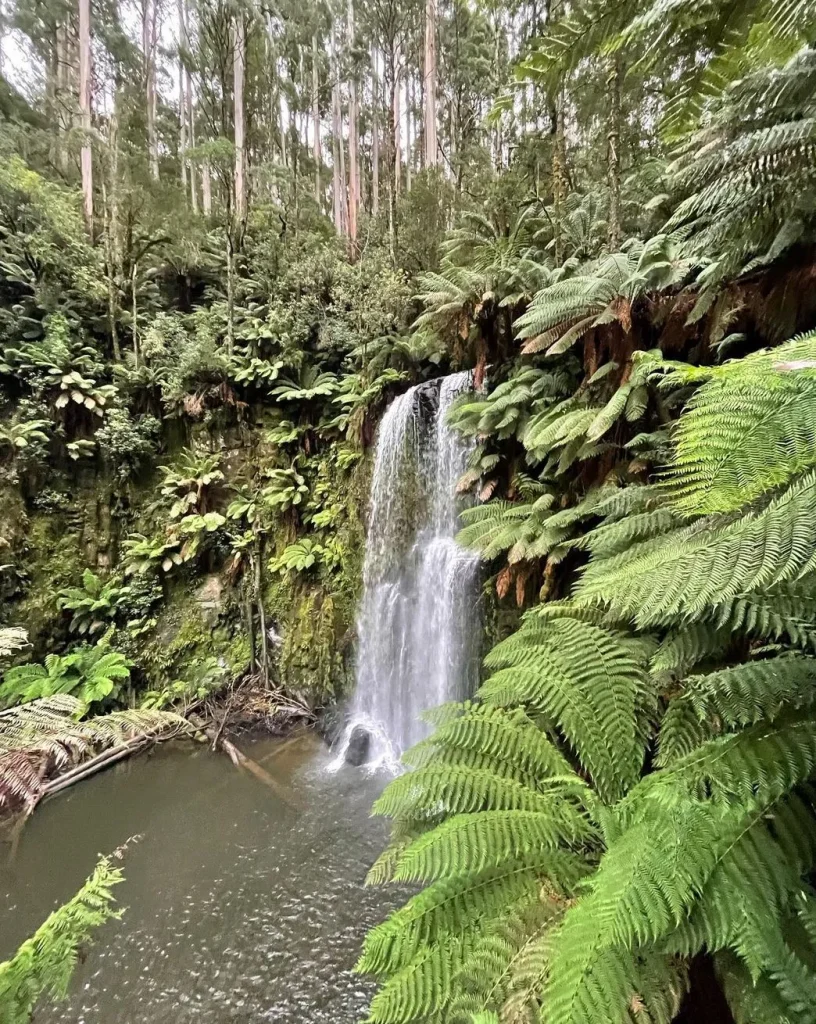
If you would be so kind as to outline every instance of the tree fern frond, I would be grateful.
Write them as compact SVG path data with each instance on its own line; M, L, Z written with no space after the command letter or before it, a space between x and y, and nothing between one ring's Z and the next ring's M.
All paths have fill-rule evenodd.
M22 802L31 806L38 801L45 779L71 763L79 762L87 755L137 736L149 736L172 731L185 731L190 728L184 719L169 712L149 710L127 710L76 721L86 710L84 702L65 694L57 694L51 697L35 700L0 713L0 808Z
M718 529L715 522L707 529L697 527L668 534L659 545L647 542L633 547L629 553L591 562L578 585L576 595L579 603L603 603L618 614L630 616L642 628L677 616L694 622L708 610L741 594L799 578L812 570L816 561L816 516L812 515L816 496L816 474L809 472L760 512L752 513Z
M583 859L561 848L590 841L595 834L585 814L573 803L558 797L550 797L547 811L489 811L454 816L416 840L402 852L394 876L394 881L414 881L475 873L499 866L510 859L519 860L535 852L549 851L546 874L556 884L568 890L584 872Z
M454 814L479 810L536 810L550 805L547 797L514 778L503 776L488 767L478 767L470 761L460 766L443 760L405 774L393 781L382 796L374 804L373 813L394 817L407 813L414 814L421 808L431 808L435 814Z
M367 935L362 955L355 970L376 974L398 970L409 963L421 948L429 946L446 933L459 934L483 920L500 917L508 906L517 906L520 901L531 902L537 901L541 886L541 874L547 864L547 855L533 852L529 856L477 874L440 879L415 896Z
M4 657L8 657L15 652L28 646L28 632L24 627L12 626L10 627L0 627L0 658Z
M715 802L760 800L769 803L809 778L816 761L816 720L810 712L804 717L781 714L771 723L762 723L738 732L709 740L690 752L672 760L667 768L641 783L639 789L657 798L682 803L683 794Z
M720 728L729 729L773 720L784 709L808 707L816 701L816 659L790 655L740 665L701 676L692 676L684 681L682 693L671 700L661 726L660 753L659 764L670 764L683 749L684 744L678 741L678 723L686 721L690 710L699 723L710 722Z
M480 688L479 695L486 704L504 706L526 703L556 721L591 776L603 800L619 797L637 779L643 759L643 744L638 725L639 708L651 700L644 668L652 646L577 619L560 618L549 621L530 617L518 632L494 648L484 663L490 668L501 668Z
M710 657L722 654L732 641L733 635L730 629L705 622L678 627L670 631L661 642L650 663L650 670L654 675L671 674L678 676L684 675L701 662Z
M452 750L472 752L497 762L509 765L525 775L543 781L552 778L566 779L573 771L568 761L535 723L520 707L509 711L503 708L481 705L463 707L461 715L440 725L432 736L408 751L403 760L410 765L427 763L443 751Z
M429 947L419 953L410 964L396 973L381 987L372 1000L368 1020L374 1024L400 1024L413 1020L434 1021L439 1019L436 1015L442 1011L449 998L454 978L461 966L468 951L469 941L453 936L446 936L440 941L444 946L444 955L434 955L435 950Z
M734 510L816 464L816 369L807 369L816 360L816 332L769 352L757 353L709 370L708 379L695 393L679 421L674 437L675 449L670 468L670 483L674 505L685 513L702 514ZM782 369L786 366L804 365L802 369Z
M749 819L726 856L722 858L708 879L692 912L666 940L666 947L684 955L691 955L704 947L712 951L732 949L740 956L756 980L766 965L766 951L762 937L757 932L770 936L778 929L780 914L785 914L792 895L801 889L803 873L809 869L816 853L816 838L811 807L796 796L790 796L775 805L772 817L759 812Z

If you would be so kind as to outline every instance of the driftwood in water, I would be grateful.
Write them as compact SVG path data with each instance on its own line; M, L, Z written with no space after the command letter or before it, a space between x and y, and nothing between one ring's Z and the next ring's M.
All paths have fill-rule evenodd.
M229 740L223 736L221 730L217 730L191 717L191 722L211 741L213 748L222 750L237 768L247 771L274 791L277 797L288 806L294 808L299 807L290 790L276 779L259 764L241 751Z

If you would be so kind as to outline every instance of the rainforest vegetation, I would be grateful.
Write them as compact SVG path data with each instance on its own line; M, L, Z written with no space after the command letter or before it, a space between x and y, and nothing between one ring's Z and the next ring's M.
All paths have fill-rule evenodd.
M810 0L347 0L178 0L6 0L0 10L0 719L0 812L21 815L92 761L227 718L224 704L253 706L273 728L333 705L351 690L371 451L381 411L406 386L456 370L472 370L474 389L457 400L450 421L472 444L459 542L483 556L484 679L473 699L431 711L434 733L412 749L374 809L393 820L393 838L369 878L423 886L367 938L357 969L377 979L373 1024L641 1024L673 1021L800 1024L816 1021L816 517L816 5ZM0 968L0 1019L27 1022L40 995L64 993L79 949L112 910L120 869L104 858L84 888Z

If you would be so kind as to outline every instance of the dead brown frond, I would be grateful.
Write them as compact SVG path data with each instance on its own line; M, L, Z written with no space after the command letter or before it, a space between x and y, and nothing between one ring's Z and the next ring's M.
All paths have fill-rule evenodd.
M145 740L190 729L184 719L172 713L152 710L123 710L82 721L78 720L85 710L84 703L68 695L55 695L18 706L0 713L0 812L21 807L31 809L40 798L47 783L71 766L79 764L102 751L130 744L137 739Z

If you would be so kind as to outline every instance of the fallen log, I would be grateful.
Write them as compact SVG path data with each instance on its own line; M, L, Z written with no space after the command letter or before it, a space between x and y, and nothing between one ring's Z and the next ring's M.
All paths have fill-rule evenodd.
M148 732L138 733L129 739L107 748L90 759L81 762L70 769L47 782L42 787L37 803L43 799L66 789L75 783L91 776L107 767L144 750L158 742L176 737L179 733L158 729Z
M127 758L158 741L161 737L140 735L122 743L109 748L101 753L58 776L44 785L41 792L40 799L53 795L90 776L110 765Z
M220 730L217 731L199 720L191 718L191 722L211 741L213 748L222 750L237 768L248 772L275 792L276 796L290 808L299 809L299 805L290 790L276 779L259 764L241 751L229 740L224 737Z

